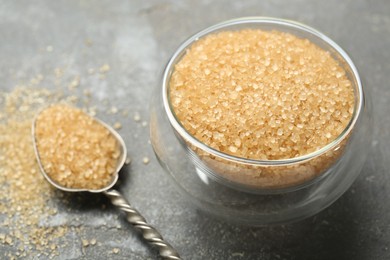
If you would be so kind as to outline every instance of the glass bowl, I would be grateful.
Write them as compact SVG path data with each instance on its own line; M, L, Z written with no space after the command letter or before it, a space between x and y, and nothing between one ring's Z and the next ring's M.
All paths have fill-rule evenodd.
M181 192L200 209L213 215L234 222L252 225L260 225L291 222L305 218L317 213L332 203L346 191L357 177L363 166L371 140L370 133L371 120L369 115L370 109L357 69L348 55L333 41L318 31L300 23L275 18L250 17L226 21L210 27L192 36L179 47L166 66L161 83L155 90L151 105L151 142L159 162ZM303 156L278 160L259 160L236 157L216 150L198 140L184 129L174 112L169 97L169 83L176 64L181 60L193 43L210 34L225 31L233 31L243 29L260 29L266 31L275 30L292 34L300 38L307 39L329 53L345 71L352 84L354 95L354 107L351 120L339 136L321 149Z

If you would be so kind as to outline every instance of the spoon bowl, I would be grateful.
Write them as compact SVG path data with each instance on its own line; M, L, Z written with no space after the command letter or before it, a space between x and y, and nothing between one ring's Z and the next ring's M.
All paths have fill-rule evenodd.
M120 151L120 155L118 159L117 158L117 163L115 171L110 182L104 187L100 189L96 189L72 188L67 187L52 179L47 173L43 167L39 151L37 144L36 131L36 124L39 113L38 113L33 121L32 133L33 139L33 144L35 153L40 170L42 174L49 183L58 189L63 191L70 192L85 192L98 193L106 191L110 189L115 185L119 178L119 172L122 168L125 163L127 155L127 149L124 141L122 137L110 126L104 122L96 118L94 118L95 121L104 126L117 141L119 145L118 146Z

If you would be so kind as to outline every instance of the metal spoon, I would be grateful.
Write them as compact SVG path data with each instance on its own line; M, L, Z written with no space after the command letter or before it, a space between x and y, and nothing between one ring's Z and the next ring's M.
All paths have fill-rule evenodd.
M110 126L95 117L94 120L106 127L117 140L120 147L120 155L117 161L116 170L111 182L104 188L97 190L78 189L65 187L54 181L50 177L45 171L41 161L35 133L36 131L36 124L38 116L43 110L38 113L33 121L32 129L33 143L38 164L42 174L49 183L60 190L70 192L81 192L102 193L108 197L114 205L126 214L126 220L133 225L136 229L140 230L145 240L152 245L156 246L158 248L160 256L166 259L170 259L177 260L181 259L177 252L169 243L165 241L161 235L156 229L146 222L145 218L135 209L131 206L127 200L122 196L120 192L112 188L118 180L118 174L125 162L127 155L127 151L126 146L121 136Z

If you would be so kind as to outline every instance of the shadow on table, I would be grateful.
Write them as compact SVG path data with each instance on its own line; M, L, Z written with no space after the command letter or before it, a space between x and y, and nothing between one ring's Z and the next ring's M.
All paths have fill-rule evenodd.
M356 193L349 191L331 206L320 213L312 217L296 223L255 228L251 227L236 226L220 222L209 217L200 212L197 213L202 221L202 237L197 238L200 241L213 241L212 245L204 245L207 250L204 255L212 255L217 258L219 253L215 253L215 248L224 249L221 254L226 255L228 259L327 259L371 259L369 249L364 246L365 241L362 235L361 221L364 222L366 218L361 208L370 206L361 204L362 200L357 198ZM356 190L363 190L364 187L358 188ZM355 183L354 187L360 185Z

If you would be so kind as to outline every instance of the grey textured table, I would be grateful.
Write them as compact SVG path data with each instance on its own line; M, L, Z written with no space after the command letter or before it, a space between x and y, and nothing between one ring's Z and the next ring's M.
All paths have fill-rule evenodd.
M340 1L336 0L318 1L302 0L278 1L176 1L172 0L152 1L1 1L0 6L0 89L10 91L18 84L38 74L50 74L56 68L66 68L69 75L88 74L88 69L110 64L110 70L102 81L91 77L81 77L80 92L84 88L91 88L93 101L97 104L105 102L130 111L130 115L120 131L126 142L133 163L127 170L129 176L120 188L129 201L145 215L178 250L184 259L390 259L390 171L390 105L390 2L386 0L369 1L359 0ZM257 228L235 226L209 217L189 206L176 191L155 158L149 140L148 127L142 121L148 121L148 104L153 90L158 83L165 63L178 45L190 35L217 22L237 17L257 15L285 18L299 21L318 29L332 38L350 54L364 79L366 89L371 95L374 106L373 115L375 122L372 151L360 176L349 190L334 204L315 216L294 224ZM99 204L109 202L94 196L81 195L77 200L86 203L85 208L76 202L62 206L59 216L72 226L84 226L81 233L67 234L68 245L60 249L59 259L154 259L158 257L157 252L145 244L138 233L121 218L112 206L103 212ZM99 242L97 246L82 248L81 237L94 238ZM0 258L5 258L10 250L9 246L0 243ZM115 116L104 114L101 118L111 123L115 122ZM120 249L116 254L108 253L111 246ZM132 119L137 112L140 116L141 122ZM148 164L143 163L143 157L151 158ZM48 81L45 86L50 88Z

